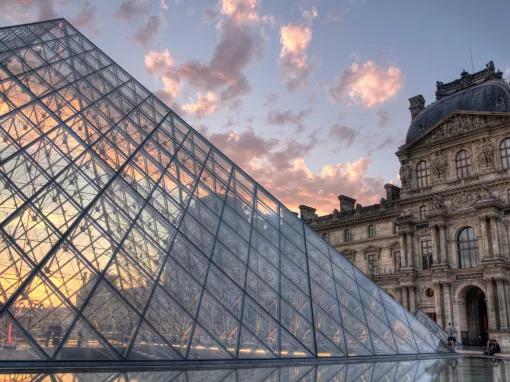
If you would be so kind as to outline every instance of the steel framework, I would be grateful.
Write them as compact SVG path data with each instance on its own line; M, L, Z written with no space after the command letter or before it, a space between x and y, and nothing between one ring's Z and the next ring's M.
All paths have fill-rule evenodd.
M256 182L63 19L0 28L0 360L126 360L180 360L305 358L434 353L441 349L440 340Z

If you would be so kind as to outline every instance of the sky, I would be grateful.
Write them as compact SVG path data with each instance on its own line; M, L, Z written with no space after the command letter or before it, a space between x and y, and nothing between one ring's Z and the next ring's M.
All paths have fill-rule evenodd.
M338 194L354 197L362 205L377 203L384 195L384 183L401 184L398 175L399 164L394 152L404 143L410 120L408 97L423 93L427 104L434 102L435 81L450 82L458 77L463 68L470 72L481 70L492 59L507 79L510 75L510 50L508 46L510 4L506 1L439 0L323 0L97 0L0 0L0 25L4 26L54 18L65 17L94 43L198 130L293 211L301 204L314 207L321 216L338 208Z

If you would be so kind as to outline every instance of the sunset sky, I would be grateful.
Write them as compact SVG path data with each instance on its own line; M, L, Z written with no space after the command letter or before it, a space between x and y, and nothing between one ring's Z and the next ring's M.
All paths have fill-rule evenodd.
M507 1L432 1L338 0L334 1L232 0L126 0L122 1L62 0L0 0L0 22L2 26L60 17L65 17L92 41L214 143L291 209L303 203L318 208L320 214L328 213L338 206L337 195L342 194L353 196L362 204L377 203L384 194L383 184L390 182L400 185L397 160L394 153L403 142L410 120L408 97L423 93L428 104L433 101L436 80L447 82L458 77L461 69L480 71L490 59L510 78L510 49L508 45L510 9Z

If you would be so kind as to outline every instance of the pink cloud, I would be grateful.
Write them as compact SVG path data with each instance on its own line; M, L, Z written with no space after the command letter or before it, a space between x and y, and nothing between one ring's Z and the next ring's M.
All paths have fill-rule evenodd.
M208 92L204 94L198 92L196 101L191 101L183 105L182 108L186 113L193 114L197 117L200 118L204 117L206 114L210 114L215 112L217 107L218 98L214 92Z
M339 102L346 96L353 102L367 107L371 107L382 104L397 94L403 83L403 76L400 68L394 66L390 66L386 68L379 67L374 61L369 60L362 65L353 63L349 69L342 71L335 80L333 85L330 89L330 96L334 101Z
M117 18L123 20L132 20L142 15L146 15L148 10L148 4L146 0L125 0L121 2L119 7L116 11L114 15Z
M256 27L263 22L258 12L258 2L254 0L223 0L218 3L220 19L218 23L219 39L213 51L212 57L206 62L191 60L176 66L168 50L157 52L159 56L150 51L146 56L146 70L153 74L157 72L165 86L159 93L165 99L174 101L176 96L183 85L190 91L194 91L198 100L205 100L208 94L215 94L220 104L229 107L237 106L241 97L251 91L251 86L243 71L252 62L260 49L259 38ZM195 110L191 105L187 108L182 110ZM212 105L211 96L208 103Z
M362 157L349 162L326 164L315 172L307 165L305 157L317 146L318 141L311 139L305 144L293 140L289 141L274 139L267 139L256 134L253 129L248 129L242 132L232 130L222 133L209 134L209 139L246 171L269 190L289 208L296 210L300 204L306 204L317 208L320 214L330 213L334 208L338 208L338 194L345 194L355 196L360 203L366 204L378 202L384 192L384 179L380 177L372 177L367 174L371 161L370 157Z
M91 3L87 0L83 4L83 6L79 13L73 18L71 19L71 23L75 26L79 28L86 28L95 34L99 33L98 32L97 25L97 10L95 6L90 4Z
M312 40L312 31L310 27L304 25L294 24L288 24L280 28L280 40L281 46L279 62L279 68L280 76L285 83L288 89L292 91L306 84L311 68L311 66L308 60L307 51Z

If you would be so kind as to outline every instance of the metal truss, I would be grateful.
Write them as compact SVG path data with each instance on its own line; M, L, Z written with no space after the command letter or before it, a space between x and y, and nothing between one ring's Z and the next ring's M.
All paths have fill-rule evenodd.
M0 360L45 360L53 362L74 360L161 361L347 357L352 356L434 353L441 350L440 340L243 171L62 18L55 20L0 29Z

